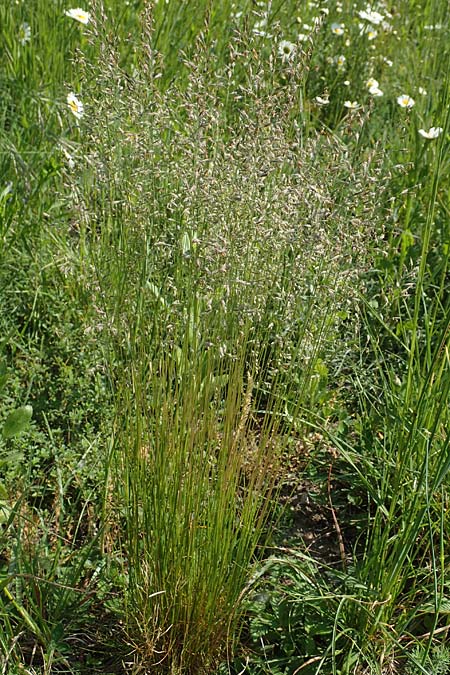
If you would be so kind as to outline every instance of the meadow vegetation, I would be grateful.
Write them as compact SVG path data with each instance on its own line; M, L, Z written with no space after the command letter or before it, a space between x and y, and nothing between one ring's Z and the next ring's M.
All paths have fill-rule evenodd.
M348 2L128 0L94 0L77 9L63 0L11 0L0 5L0 515L0 674L5 675L164 673L171 675L436 675L450 672L450 548L449 470L450 466L450 210L450 8L439 0Z

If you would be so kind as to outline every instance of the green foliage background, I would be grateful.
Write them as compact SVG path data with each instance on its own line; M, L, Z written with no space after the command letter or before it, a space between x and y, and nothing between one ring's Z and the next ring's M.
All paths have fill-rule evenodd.
M0 5L0 425L0 672L5 674L69 672L272 673L442 673L449 666L448 633L449 303L449 5L435 0L364 3L233 2L92 2L86 25L68 17L66 0L20 0ZM320 541L320 521L332 542L321 549L305 538L305 522L314 515L313 540ZM382 13L375 40L368 40L364 10ZM70 91L85 105L79 120L66 103ZM376 77L384 96L371 97L366 84ZM402 109L396 98L411 95L416 105ZM419 134L432 127L443 129L434 140ZM290 59L279 50L282 40L289 41ZM354 112L344 102L358 101Z

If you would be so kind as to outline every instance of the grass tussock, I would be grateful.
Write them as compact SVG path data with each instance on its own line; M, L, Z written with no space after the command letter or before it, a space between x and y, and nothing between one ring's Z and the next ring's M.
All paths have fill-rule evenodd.
M266 64L257 62L239 35L229 49L230 63L211 82L206 45L199 39L196 61L185 62L186 86L159 91L160 66L151 49L151 28L144 22L144 44L131 76L120 68L118 46L101 42L101 68L92 72L90 123L79 143L83 161L82 182L70 183L77 208L73 236L83 254L98 312L97 330L106 337L116 401L116 427L112 479L123 524L122 545L127 563L126 622L131 641L146 664L173 672L206 672L223 658L239 618L238 605L273 505L277 456L285 443L297 411L313 399L317 365L337 333L342 316L348 316L357 297L358 281L370 258L368 239L378 236L375 214L375 193L379 188L376 151L356 170L346 158L344 147L334 138L303 139L293 117L298 104L294 93L300 71L282 94L259 94L268 76ZM363 210L354 212L354 194L364 198ZM259 431L251 436L256 447L250 449L249 428L257 422Z

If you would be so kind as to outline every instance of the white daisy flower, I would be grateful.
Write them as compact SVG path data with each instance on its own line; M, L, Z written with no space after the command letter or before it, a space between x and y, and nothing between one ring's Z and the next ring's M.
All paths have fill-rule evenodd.
M74 115L77 119L81 119L84 113L84 107L82 102L78 99L74 93L70 92L67 96L67 103L70 109Z
M418 87L418 93L421 95L425 96L427 95L427 91L422 87L420 87L422 86Z
M366 87L369 89L373 87L377 87L379 86L379 82L374 78L370 77L366 82Z
M74 19L83 24L88 24L91 16L90 13L80 8L73 8L75 9L70 9L65 12L65 15L69 17Z
M328 97L324 98L320 97L321 96L316 96L314 100L319 105L327 105L329 104L329 100Z
M376 30L368 30L366 34L369 41L370 41L374 40L377 36L378 34Z
M19 31L18 38L21 45L23 46L28 42L31 40L31 29L28 23L25 22L20 26Z
M297 48L295 44L286 40L281 40L278 45L278 51L279 55L284 62L288 61L292 61L295 57Z
M384 95L382 90L377 85L369 88L369 94L375 97L380 97Z
M371 9L370 6L367 6L366 10L362 10L358 12L360 18L369 22L375 25L379 25L383 21L384 17L383 15L376 11Z
M305 33L300 33L297 38L299 42L304 42L308 39L308 35L304 34Z
M343 55L341 55L335 58L335 62L337 66L338 70L343 70L345 67L346 61L346 57Z
M419 129L418 132L420 135L427 139L434 139L436 138L442 133L443 129L442 127L431 127L428 132L423 129Z
M345 28L344 24L340 23L333 23L331 26L331 30L334 35L340 36L344 34Z
M397 97L397 102L400 107L405 108L411 108L415 105L415 101L408 95L404 94Z
M393 65L393 61L385 57L383 57L383 60L385 64L389 67L392 67Z
M348 100L344 102L344 107L345 107L350 110L356 110L360 108L360 106L357 101L352 101Z

